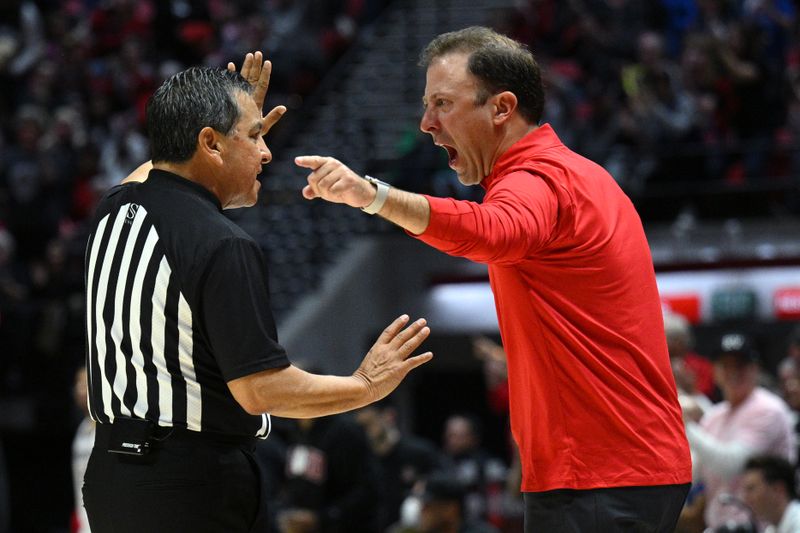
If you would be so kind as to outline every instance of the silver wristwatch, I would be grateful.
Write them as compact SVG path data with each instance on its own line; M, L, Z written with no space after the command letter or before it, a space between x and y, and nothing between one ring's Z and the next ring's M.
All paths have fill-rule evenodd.
M376 187L377 193L374 200L368 205L360 208L361 210L368 214L373 215L379 212L384 205L388 196L390 185L382 181L365 174L364 179Z

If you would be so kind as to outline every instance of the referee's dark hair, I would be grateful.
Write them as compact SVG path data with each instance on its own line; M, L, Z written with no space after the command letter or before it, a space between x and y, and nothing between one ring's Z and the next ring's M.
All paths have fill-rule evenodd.
M476 99L476 105L483 105L490 96L505 91L510 91L516 95L520 113L529 123L536 124L540 121L543 111L545 99L541 70L532 53L523 44L485 27L474 26L460 30L441 34L428 44L421 54L419 64L422 68L428 68L434 59L451 53L462 52L469 54L468 65L469 72L479 80L480 86Z
M789 461L781 457L770 455L761 455L749 459L745 465L744 471L754 470L760 472L767 484L772 485L777 483L781 484L785 487L788 498L793 499L796 495L795 468Z
M235 97L236 90L252 95L252 87L240 74L221 69L205 67L193 67L176 74L164 81L148 101L146 114L152 162L162 162L181 163L190 159L196 150L198 133L205 127L210 127L219 132L226 135L230 133L240 116L239 108Z

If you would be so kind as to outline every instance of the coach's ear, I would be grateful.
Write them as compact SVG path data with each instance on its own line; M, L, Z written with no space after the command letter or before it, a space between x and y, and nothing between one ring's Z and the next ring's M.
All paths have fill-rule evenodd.
M223 166L220 134L212 128L207 126L202 129L198 134L197 153L212 164L216 166Z
M504 91L492 96L493 112L493 120L496 125L501 124L509 119L518 108L518 100L516 95L510 91Z

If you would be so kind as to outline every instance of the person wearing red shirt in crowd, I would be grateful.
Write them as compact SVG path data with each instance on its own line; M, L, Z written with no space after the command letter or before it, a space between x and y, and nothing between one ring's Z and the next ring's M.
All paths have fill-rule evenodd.
M483 203L416 195L359 175L332 157L312 156L296 157L296 164L311 170L302 195L360 208L399 225L411 235L444 252L487 264L508 365L511 425L521 455L526 531L672 531L691 482L691 461L665 340L661 309L650 252L640 220L630 200L602 167L565 148L549 124L539 124L545 100L540 71L532 54L520 44L487 28L474 27L438 36L423 51L421 64L428 69L421 129L448 152L449 162L463 185L481 185L486 191Z
M713 365L710 360L694 352L694 338L688 320L682 316L674 313L665 313L664 321L668 350L678 388L687 394L694 395L698 393L709 399L713 397L715 390Z

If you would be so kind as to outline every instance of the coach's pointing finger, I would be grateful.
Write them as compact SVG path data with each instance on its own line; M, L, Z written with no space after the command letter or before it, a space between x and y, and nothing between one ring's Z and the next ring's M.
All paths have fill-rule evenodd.
M333 160L333 158L314 155L308 155L302 156L295 157L295 164L298 166L315 170L320 167L325 163L329 161Z
M295 163L300 167L313 169L307 178L309 184L303 188L303 196L308 199L321 198L334 203L340 203L359 208L370 204L376 196L376 188L363 178L335 158L312 155L310 156L299 156L295 158Z

